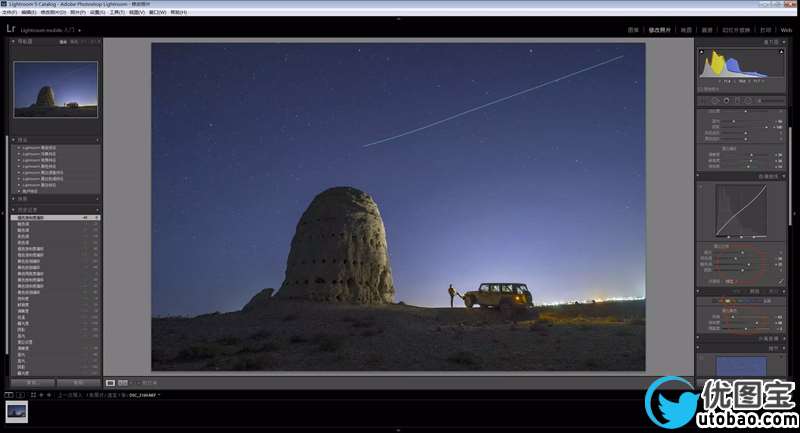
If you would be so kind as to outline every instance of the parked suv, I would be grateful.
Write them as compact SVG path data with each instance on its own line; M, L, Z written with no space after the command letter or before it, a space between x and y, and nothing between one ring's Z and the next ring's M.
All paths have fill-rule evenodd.
M532 296L526 285L522 283L482 283L476 291L470 291L464 294L463 298L466 308L472 308L475 306L498 308L501 312L506 312L510 313L516 309L527 309L533 307Z

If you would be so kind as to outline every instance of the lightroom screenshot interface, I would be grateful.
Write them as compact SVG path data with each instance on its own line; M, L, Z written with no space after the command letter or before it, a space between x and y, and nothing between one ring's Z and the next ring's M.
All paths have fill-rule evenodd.
M797 284L797 202L793 176L792 127L796 122L796 1L385 1L240 1L0 2L5 196L4 396L6 428L257 427L365 430L556 428L799 427L795 405Z

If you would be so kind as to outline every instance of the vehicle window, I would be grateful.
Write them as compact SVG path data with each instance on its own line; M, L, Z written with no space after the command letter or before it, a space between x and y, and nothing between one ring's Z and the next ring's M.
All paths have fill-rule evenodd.
M501 292L504 293L512 293L512 289L510 285L501 285Z
M487 284L483 284L479 286L479 291L484 292L488 291L488 286Z
M499 285L495 284L491 284L490 287L489 291L493 293L495 293L499 292Z

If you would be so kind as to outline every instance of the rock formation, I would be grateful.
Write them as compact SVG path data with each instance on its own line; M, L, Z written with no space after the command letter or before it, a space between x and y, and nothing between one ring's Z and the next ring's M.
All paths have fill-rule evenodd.
M36 102L31 106L38 107L55 107L55 100L54 93L53 89L49 86L43 86L38 93Z
M250 311L258 309L259 307L268 303L272 297L274 292L274 288L265 288L252 297L250 301L242 308L242 311Z
M384 225L377 205L369 195L362 191L349 187L335 187L322 192L314 198L298 222L288 258L284 281L276 297L280 297L329 302L348 302L362 304L381 304L394 302L395 291L390 266Z

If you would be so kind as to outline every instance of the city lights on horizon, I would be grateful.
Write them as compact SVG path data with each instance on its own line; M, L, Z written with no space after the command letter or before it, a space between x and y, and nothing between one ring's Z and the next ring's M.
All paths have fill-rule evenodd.
M633 296L629 297L613 297L594 299L589 299L581 300L575 299L566 301L546 302L538 304L536 305L545 306L554 306L574 304L576 303L581 304L601 303L606 302L633 301L640 300L644 300L647 298L644 296Z

